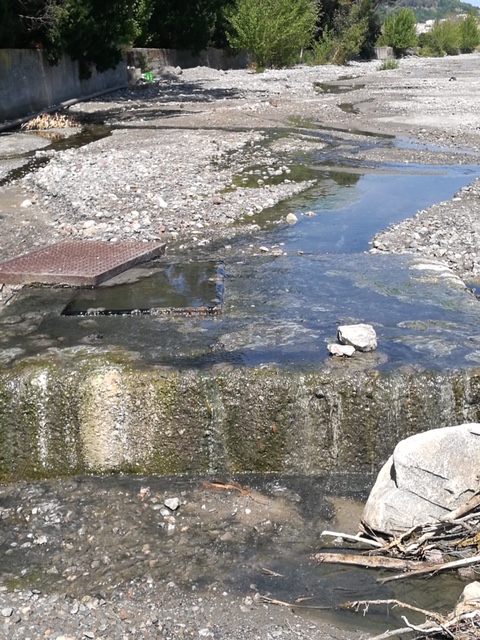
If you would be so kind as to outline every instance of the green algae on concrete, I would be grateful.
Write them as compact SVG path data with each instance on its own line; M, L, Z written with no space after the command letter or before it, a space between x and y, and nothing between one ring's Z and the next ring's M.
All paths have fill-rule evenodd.
M223 421L222 430L228 455L226 463L229 472L250 471L265 472L285 469L285 457L288 434L295 420L295 400L296 394L295 376L276 369L242 369L233 369L215 376L217 391L223 406Z
M226 475L244 471L319 474L361 472L374 473L387 458L398 440L416 432L480 419L480 369L434 372L417 371L411 366L388 372L331 365L307 372L281 370L274 367L250 367L214 366L209 369L177 370L165 367L149 367L125 353L59 352L14 363L0 369L0 480L5 481L92 473L207 474Z

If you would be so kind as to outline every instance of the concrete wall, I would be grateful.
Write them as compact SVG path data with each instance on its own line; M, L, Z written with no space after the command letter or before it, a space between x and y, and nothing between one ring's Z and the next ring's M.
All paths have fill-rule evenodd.
M91 79L80 81L78 71L78 63L73 61L68 57L64 57L57 66L50 66L41 50L0 49L0 121L18 118L59 104L66 101L88 96L92 94L122 86L127 84L126 62L122 62L116 69L101 73L93 72Z
M188 51L169 49L136 48L127 54L127 60L129 65L135 67L142 67L144 60L155 74L160 67L169 66L187 68L192 68L198 66L203 66L221 70L232 69L245 69L248 63L246 54L242 53L231 57L227 52L223 50L210 48L195 56Z

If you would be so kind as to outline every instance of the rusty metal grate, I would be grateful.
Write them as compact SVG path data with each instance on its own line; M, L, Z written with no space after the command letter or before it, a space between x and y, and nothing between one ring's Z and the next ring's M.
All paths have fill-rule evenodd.
M150 260L164 254L166 244L158 242L118 242L114 243L97 241L66 241L40 249L4 262L0 264L0 282L4 284L40 284L82 286L96 286L102 282L130 268L136 264Z

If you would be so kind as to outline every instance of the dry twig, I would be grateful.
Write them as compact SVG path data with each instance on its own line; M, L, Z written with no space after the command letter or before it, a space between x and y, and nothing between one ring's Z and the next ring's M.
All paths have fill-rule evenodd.
M405 578L409 578L450 569L455 569L468 566L475 564L480 563L480 556L477 555L470 558L466 558L459 560L436 565L431 565L410 571L410 572L384 578L378 580L379 583L383 584L387 582L405 579Z
M341 538L348 541L359 542L364 544L368 546L379 548L383 548L384 543L368 538L364 537L360 535L354 535L336 532L330 531L323 531L320 536L327 536L337 538Z
M268 504L252 496L251 492L243 487L239 484L232 480L225 482L216 480L212 482L207 481L203 482L203 486L210 488L214 490L230 490L239 492L242 495L258 503L263 505Z

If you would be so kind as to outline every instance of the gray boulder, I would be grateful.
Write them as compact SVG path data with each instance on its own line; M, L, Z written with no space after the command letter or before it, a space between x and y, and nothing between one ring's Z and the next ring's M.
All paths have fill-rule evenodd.
M349 345L353 346L357 351L368 352L376 349L377 345L377 337L374 328L368 324L357 324L353 325L344 325L338 327L337 338L340 344Z
M431 430L410 437L398 443L393 453L379 473L364 510L362 520L366 526L376 531L397 535L416 525L437 520L466 503L480 488L480 424L473 423Z

